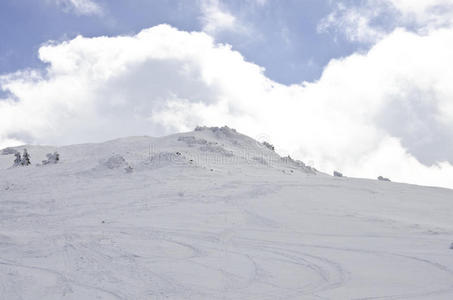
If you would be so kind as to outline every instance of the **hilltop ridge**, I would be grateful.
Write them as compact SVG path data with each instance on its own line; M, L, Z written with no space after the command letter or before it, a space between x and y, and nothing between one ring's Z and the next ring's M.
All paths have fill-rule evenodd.
M93 164L107 162L110 158L122 160L128 165L137 170L143 170L146 166L150 167L190 165L196 167L220 170L224 170L245 164L255 167L274 169L284 172L301 172L314 175L319 173L315 169L289 157L281 157L263 144L228 127L197 127L194 131L155 138L146 136L121 138L101 143L82 144L58 147L27 145L2 149L4 156L0 156L0 167L8 168L11 164L14 151L22 151L27 147L34 161L34 166L38 165L48 152L57 151L61 152L61 163L75 167L80 169L84 167L93 168Z

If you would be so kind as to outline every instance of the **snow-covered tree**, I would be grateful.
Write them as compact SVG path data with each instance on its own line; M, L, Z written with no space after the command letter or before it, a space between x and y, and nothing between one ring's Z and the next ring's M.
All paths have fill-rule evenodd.
M24 149L21 162L21 165L26 166L30 165L31 164L30 157L29 153L28 153L27 149Z
M19 152L15 152L14 155L15 155L14 166L18 166L22 164L22 158L20 153Z

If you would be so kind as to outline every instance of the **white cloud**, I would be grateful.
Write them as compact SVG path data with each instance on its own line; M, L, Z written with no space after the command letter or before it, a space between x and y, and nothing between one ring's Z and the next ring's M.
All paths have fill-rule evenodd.
M91 0L52 0L54 1L66 11L71 12L73 12L80 15L103 15L103 11L100 5L95 2Z
M374 43L383 38L395 29L399 27L405 28L416 32L425 34L430 31L453 26L453 0L366 0L359 3L342 1L338 2L334 11L324 18L320 23L317 30L321 32L331 31L344 33L349 40L369 43Z
M451 26L453 21L452 19L453 15L453 0L388 0L389 3L400 12L405 22L414 22L419 25L431 27L447 26Z
M423 36L400 29L383 38L368 53L331 61L318 81L288 86L274 82L265 76L261 67L245 61L241 54L224 45L215 44L211 37L203 33L179 31L166 25L162 25L145 30L134 36L86 38L80 37L64 43L44 46L40 50L40 58L49 64L46 74L30 71L25 71L0 77L0 85L16 98L0 101L0 145L18 141L49 144L63 144L104 140L120 136L150 134L157 135L183 130L189 130L198 125L228 125L254 137L266 134L280 150L306 161L313 161L319 169L329 171L339 169L347 175L373 177L382 175L398 181L453 187L453 166L446 161L453 162L453 147L453 89L451 83L453 76L453 30L439 29Z
M334 31L344 33L349 40L369 43L373 43L385 36L385 32L381 28L377 28L371 25L372 20L378 15L380 14L379 6L374 9L367 9L355 7L353 8L348 7L341 3L340 2L335 10L321 21L318 26L318 32L327 32L333 29Z
M239 22L235 16L228 11L224 5L218 0L201 0L201 11L202 13L201 20L204 32L214 35L220 32L227 31L233 31L237 32L244 31L245 27Z

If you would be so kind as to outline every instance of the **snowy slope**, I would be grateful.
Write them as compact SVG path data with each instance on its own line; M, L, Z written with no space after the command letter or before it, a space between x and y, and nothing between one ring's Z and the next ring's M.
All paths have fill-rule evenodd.
M453 190L358 179L330 177L289 158L282 158L256 141L227 128L200 128L196 131L159 138L141 137L125 138L98 144L73 145L58 148L49 146L27 146L34 166L10 168L14 155L0 155L0 299L339 299L453 299L453 250L448 249L453 241ZM60 164L36 166L48 153L56 150L61 154Z

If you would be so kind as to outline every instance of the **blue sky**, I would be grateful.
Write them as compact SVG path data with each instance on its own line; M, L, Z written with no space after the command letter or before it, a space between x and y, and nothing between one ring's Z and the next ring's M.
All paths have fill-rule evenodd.
M298 0L245 0L149 1L141 0L117 1L95 0L2 0L0 7L0 148L22 144L50 144L57 145L104 141L122 136L141 135L159 136L176 132L192 130L196 125L219 126L228 125L247 135L272 142L279 153L300 159L328 173L337 169L350 176L373 178L382 175L397 181L453 188L453 56L453 0Z
M0 73L9 73L20 69L32 67L43 67L37 53L40 46L50 40L59 41L69 40L78 35L89 37L104 35L111 36L136 33L143 29L164 23L170 24L181 30L192 31L200 31L203 27L201 20L201 1L158 0L98 1L103 10L102 15L94 14L80 14L55 1L3 0L0 4L0 34L2 38L0 46ZM331 58L346 56L363 46L359 43L352 42L337 34L328 32L318 33L317 27L321 19L328 15L335 8L331 1L317 0L290 0L286 1L269 1L264 5L258 5L252 1L238 1L226 2L221 5L232 14L238 16L252 32L251 34L239 34L228 32L221 32L215 37L218 42L231 44L234 49L242 53L246 59L266 68L266 74L276 81L287 84L313 80L319 77L323 68Z

